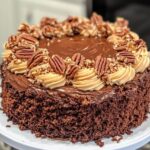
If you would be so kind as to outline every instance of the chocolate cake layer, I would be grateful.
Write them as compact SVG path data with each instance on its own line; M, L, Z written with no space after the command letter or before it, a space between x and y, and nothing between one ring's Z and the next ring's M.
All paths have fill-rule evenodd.
M18 124L20 129L23 130L29 129L38 137L48 137L53 139L68 140L75 142L83 142L94 141L98 142L105 137L112 137L126 133L128 134L132 128L138 126L147 118L147 114L149 110L150 98L150 71L148 70L141 74L137 74L134 80L122 86L106 87L99 91L92 92L84 92L71 87L64 87L53 90L48 90L31 85L30 85L21 92L18 92L14 85L9 78L8 73L11 77L11 73L5 70L4 70L3 74L2 87L2 96L3 100L2 102L3 110L14 124ZM16 74L13 79L16 80L15 77L18 78Z

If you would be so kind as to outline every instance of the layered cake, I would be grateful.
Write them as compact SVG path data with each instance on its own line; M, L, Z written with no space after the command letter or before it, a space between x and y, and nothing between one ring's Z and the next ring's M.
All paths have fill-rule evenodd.
M3 56L3 61L1 69L2 73L2 106L4 112L13 123L18 125L21 130L29 130L38 137L47 137L52 139L67 140L74 142L85 142L94 141L101 146L101 138L118 137L122 135L131 133L131 129L140 125L147 117L149 111L150 99L150 59L146 44L142 39L128 27L128 21L122 18L117 18L114 23L106 21L99 15L94 12L91 18L69 17L65 20L59 23L55 18L50 18L46 17L42 19L38 25L31 25L24 23L20 25L16 34L10 36L4 46L5 50Z

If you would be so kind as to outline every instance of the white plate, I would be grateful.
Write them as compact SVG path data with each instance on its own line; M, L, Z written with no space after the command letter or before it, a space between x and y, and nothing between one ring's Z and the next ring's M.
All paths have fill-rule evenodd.
M79 143L73 144L69 142L63 142L49 139L45 139L37 138L29 131L21 131L19 130L17 125L13 125L11 122L7 122L7 117L1 110L0 113L0 139L6 143L18 149L23 150L61 150L88 150L98 150L101 148L98 146L93 142L88 143L84 144ZM117 150L121 149L121 150L125 149L127 150L131 149L133 150L138 148L142 146L150 141L150 113L147 120L142 124L142 125L135 129L133 129L133 133L130 135L124 135L122 140L118 143L110 141L112 140L110 139L104 139L105 146L100 149L105 150ZM6 127L6 125L10 125L11 126L10 128Z

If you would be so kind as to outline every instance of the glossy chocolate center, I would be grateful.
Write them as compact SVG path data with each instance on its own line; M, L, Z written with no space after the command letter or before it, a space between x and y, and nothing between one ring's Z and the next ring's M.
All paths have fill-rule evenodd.
M85 57L89 59L93 59L97 56L101 54L102 56L107 57L114 57L115 54L115 50L113 49L112 44L107 41L106 39L102 39L98 37L88 37L76 36L74 37L63 37L63 38L48 40L50 39L42 40L40 42L40 48L47 48L49 51L50 55L57 54L64 58L69 57L67 56L71 57L72 55L76 53L80 53L85 56Z

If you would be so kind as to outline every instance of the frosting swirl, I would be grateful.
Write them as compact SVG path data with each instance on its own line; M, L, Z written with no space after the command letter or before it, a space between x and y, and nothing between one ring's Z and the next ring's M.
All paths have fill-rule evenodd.
M19 59L15 60L12 60L8 65L7 69L8 69L12 72L16 73L17 74L22 74L27 72L27 61L23 61Z
M49 73L44 74L37 76L36 75L36 80L44 86L44 87L52 89L63 86L65 85L66 81L65 77L63 77L63 75L58 74L51 72Z
M136 72L144 72L144 71L150 64L150 60L149 56L144 56L137 58L136 62L134 66Z
M135 65L132 67L134 67L136 72L144 72L144 71L150 64L150 59L149 54L147 50L147 48L143 48L143 47L140 49L136 52L135 52L134 56L135 54L136 60Z
M132 67L130 66L122 67L123 66L119 67L117 71L108 75L108 83L112 85L114 84L121 85L126 83L127 82L132 80L135 76L135 69Z
M138 34L134 33L136 32L130 31L129 35L133 37L132 38L135 40L138 40L139 38Z
M9 57L12 53L13 52L9 49L7 49L3 52L2 56L5 61L7 58L9 58Z
M88 90L92 91L93 90L98 90L102 88L103 88L104 84L100 79L99 80L95 72L94 68L83 68L79 70L75 75L73 83L73 86L81 90L87 91Z

